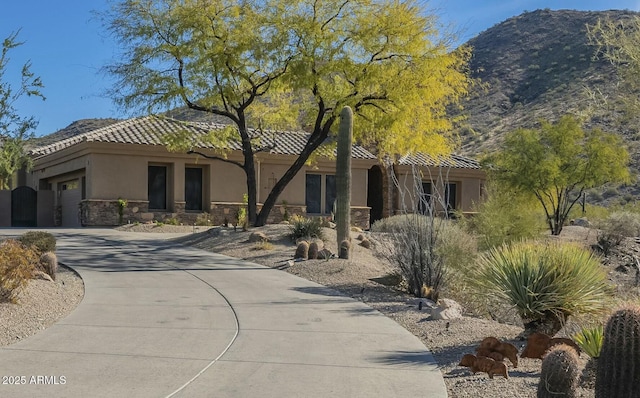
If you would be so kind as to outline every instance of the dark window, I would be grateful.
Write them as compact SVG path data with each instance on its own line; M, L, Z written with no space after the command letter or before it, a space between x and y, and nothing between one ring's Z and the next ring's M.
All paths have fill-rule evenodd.
M333 213L334 205L336 198L336 180L335 175L326 175L325 182L326 182L325 187L325 206L324 213L326 214Z
M202 174L202 168L185 168L185 202L186 200L185 209L188 210L202 210L202 199L203 195Z
M167 166L148 166L148 191L149 209L154 210L167 210Z
M307 174L306 177L305 198L305 202L307 209L307 214L317 214L321 213L321 186L322 176L318 174Z
M456 191L457 187L455 183L447 183L446 186L445 198L447 205L447 211L455 210L456 208L456 199L457 193Z
M431 182L422 182L422 192L420 192L420 196L418 205L418 209L421 214L426 214L428 211L428 206L431 205L432 190L432 186Z

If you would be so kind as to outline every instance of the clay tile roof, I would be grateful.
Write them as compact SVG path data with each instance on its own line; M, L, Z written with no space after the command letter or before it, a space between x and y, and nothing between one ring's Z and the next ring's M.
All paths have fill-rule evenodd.
M101 142L163 146L162 136L167 133L176 133L182 131L186 131L192 134L195 147L207 149L219 149L203 139L210 131L229 127L221 124L198 122L186 122L173 119L153 116L147 116L126 120L80 134L46 145L34 148L29 153L39 158L83 142ZM290 155L298 155L303 149L310 134L303 132L291 132L273 131L259 132L252 129L251 134L255 137L260 137L263 145L270 145L275 139L276 147L268 152L275 154ZM352 157L359 159L376 159L375 156L361 146L355 145L352 150ZM232 140L227 143L227 149L234 150L242 150L239 141ZM321 148L320 155L332 155L325 147L324 154Z
M480 169L480 165L478 161L461 155L453 154L452 155L435 158L429 155L422 153L416 153L418 154L406 155L399 159L398 164L402 165L421 166L437 166L453 168L476 169Z

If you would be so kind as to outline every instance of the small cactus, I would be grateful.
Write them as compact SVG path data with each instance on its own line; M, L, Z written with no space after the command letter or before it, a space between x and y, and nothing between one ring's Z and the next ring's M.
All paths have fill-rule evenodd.
M546 354L542 362L542 369L537 394L537 398L572 398L577 397L576 390L580 374L578 362L579 360L575 350L567 345L561 344L551 348Z
M360 242L360 246L361 246L368 249L371 248L371 241L365 238Z
M300 241L298 244L294 257L294 259L308 259L309 247L309 243L305 241Z
M344 259L349 259L351 245L350 241L345 239L341 242L339 250L339 258Z
M54 280L56 279L56 275L58 268L58 263L56 254L50 251L42 254L39 261L41 266L48 275Z
M640 306L629 306L616 311L607 322L604 333L604 338L596 372L595 397L599 398L630 397L635 398L640 397L640 390L637 383L640 378Z
M314 241L309 244L308 253L308 259L317 259L318 257L319 246L317 242Z

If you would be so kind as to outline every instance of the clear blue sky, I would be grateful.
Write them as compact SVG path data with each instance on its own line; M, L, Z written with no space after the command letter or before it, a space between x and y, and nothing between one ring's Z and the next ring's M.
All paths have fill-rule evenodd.
M111 61L117 53L114 44L92 12L107 9L107 0L57 0L14 1L4 0L0 12L0 39L7 37L11 32L21 29L19 39L26 43L12 52L8 81L17 83L17 68L30 59L32 63L32 70L41 77L45 85L43 92L48 100L26 99L18 104L22 116L33 115L39 122L36 135L45 135L65 127L76 120L87 118L125 117L132 116L116 107L103 93L111 83L109 78L100 73L100 68ZM431 0L427 5L436 11L442 21L454 25L456 30L460 32L461 41L466 41L480 32L512 16L542 8L559 9L599 10L618 9L640 10L640 0L612 0L608 1L572 0Z

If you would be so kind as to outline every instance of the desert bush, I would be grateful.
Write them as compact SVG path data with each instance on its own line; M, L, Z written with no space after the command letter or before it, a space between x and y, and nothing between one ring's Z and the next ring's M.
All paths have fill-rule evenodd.
M598 247L607 255L611 249L619 245L623 241L625 237L634 237L640 235L640 214L634 213L627 211L617 211L609 215L604 221L598 223L599 230L598 235Z
M15 240L7 240L0 243L0 301L8 301L15 302L17 296L20 290L24 288L32 277L38 263L38 256L34 248L28 247Z
M580 348L591 358L598 358L602 347L604 330L603 326L595 326L597 327L583 328L574 335L573 339Z
M171 225L176 226L180 225L180 224L179 220L175 217L171 217L164 220L164 223L167 225Z
M378 232L387 233L394 232L402 228L404 224L411 220L416 215L412 214L403 214L401 215L396 215L389 217L383 218L374 222L370 228L372 232Z
M545 244L523 241L497 247L479 256L477 267L471 272L469 281L478 295L483 295L494 301L498 300L516 309L528 332L541 332L553 335L558 332L569 316L579 313L586 314L602 310L608 289L606 274L598 260L587 250L572 244L549 243Z
M448 281L454 280L461 283L463 275L467 273L467 270L473 266L477 257L478 245L476 237L465 230L458 222L448 220L444 222L437 242L437 251L442 257L449 276Z
M195 224L198 226L209 226L213 225L211 221L211 214L205 212L198 215L196 218Z
M436 249L441 225L446 221L440 218L417 214L408 214L391 217L382 224L378 224L378 231L385 231L385 236L381 237L382 247L382 253L405 279L409 292L417 297L423 297L423 286L427 286L432 294L430 298L437 300L444 281L446 271L442 254Z
M322 218L308 218L296 215L291 217L290 224L290 231L289 236L292 241L296 241L299 239L317 239L324 240L324 237L322 229Z
M537 236L545 229L544 218L534 198L501 188L493 183L488 183L486 190L486 200L474 206L475 215L470 218L461 220L467 230L477 235L480 249L485 250L509 242L533 238Z
M18 239L22 244L28 247L32 247L39 255L46 252L55 252L56 248L56 240L54 236L50 233L42 231L29 231L20 236Z
M255 242L255 244L253 248L253 250L258 251L262 251L262 250L266 251L273 250L273 244L267 240L261 240L263 241L259 241Z

